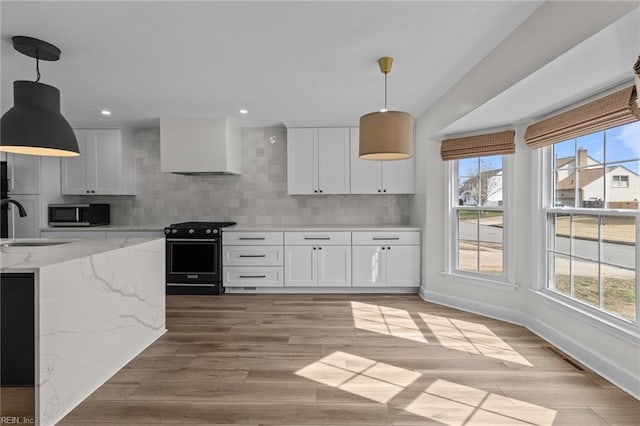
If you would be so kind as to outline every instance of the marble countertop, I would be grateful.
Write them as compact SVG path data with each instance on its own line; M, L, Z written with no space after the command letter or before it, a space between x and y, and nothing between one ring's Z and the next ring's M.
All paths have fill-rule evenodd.
M298 231L304 232L311 231L317 232L320 231L368 231L372 232L377 231L421 231L422 228L408 225L322 225L245 225L240 224L223 228L223 231Z
M164 231L165 225L101 225L103 226L75 227L44 227L40 228L40 231L112 231Z
M0 272L24 272L33 271L43 267L122 248L137 245L158 239L156 238L110 238L105 239L64 240L60 239L20 239L14 240L4 239L0 240ZM20 242L39 241L66 241L62 244L46 246L23 246L17 247L5 246L5 244L16 241Z

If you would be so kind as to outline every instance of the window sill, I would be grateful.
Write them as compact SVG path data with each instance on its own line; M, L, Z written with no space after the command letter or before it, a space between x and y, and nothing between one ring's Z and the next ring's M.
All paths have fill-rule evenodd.
M614 334L618 337L630 343L637 344L640 340L640 325L631 321L620 319L614 316L570 299L547 289L540 290L530 289L531 292L538 296L540 301L587 323L590 325L610 334Z
M516 284L498 280L489 279L457 273L442 272L442 276L448 281L454 281L460 283L494 289L504 291L513 291L517 290L519 286Z

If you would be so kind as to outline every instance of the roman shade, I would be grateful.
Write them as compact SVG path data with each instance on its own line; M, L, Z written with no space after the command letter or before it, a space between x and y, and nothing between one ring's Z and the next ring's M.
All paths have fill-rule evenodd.
M609 128L629 123L639 119L640 114L636 100L637 94L634 86L629 87L586 104L530 125L525 131L525 141L530 148L535 149Z
M441 142L441 156L443 160L452 160L473 157L509 154L515 153L515 132L512 130L458 138L446 139Z

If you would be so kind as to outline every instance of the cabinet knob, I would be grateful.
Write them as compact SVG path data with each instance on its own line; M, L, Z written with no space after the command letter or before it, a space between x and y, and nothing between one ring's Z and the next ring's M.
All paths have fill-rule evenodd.
M86 190L86 193L90 193L90 191L88 190Z
M316 247L313 247L313 250L316 250Z
M385 250L385 247L382 247L382 250Z
M319 190L314 190L314 193L317 193L318 191Z
M379 189L376 191L379 193L382 191Z
M383 192L387 192L386 188L385 190L384 188Z
M387 247L387 250L391 250L391 247Z
M92 190L91 193L95 193L95 190Z
M324 191L320 190L318 191L321 193Z
M318 247L318 250L322 250L322 247Z

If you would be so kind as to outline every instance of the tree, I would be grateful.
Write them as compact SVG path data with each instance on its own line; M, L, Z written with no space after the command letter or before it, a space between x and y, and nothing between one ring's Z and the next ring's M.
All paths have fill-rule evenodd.
M459 193L460 203L464 205L477 205L482 206L494 204L499 206L502 201L502 168L496 168L494 164L480 157L475 164L469 166L465 171L466 180L459 185Z

